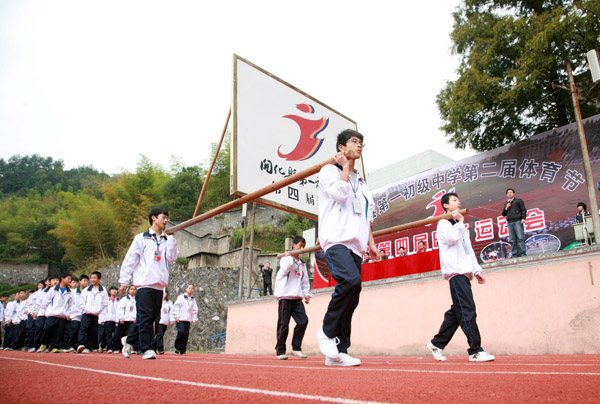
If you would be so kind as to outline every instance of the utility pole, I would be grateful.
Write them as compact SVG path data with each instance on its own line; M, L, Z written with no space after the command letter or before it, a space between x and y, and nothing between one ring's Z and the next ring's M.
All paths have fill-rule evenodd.
M253 257L254 239L255 215L255 210L256 204L254 201L252 204L252 218L251 222L250 245L250 250L249 254L250 263L249 261L248 282L248 290L247 297L250 298L252 291L253 264L254 256Z
M600 219L598 213L598 205L594 185L595 185L593 177L587 144L579 104L577 92L570 62L567 62L567 68L569 79L570 87L574 108L578 135L579 137L583 164L586 181L592 219L594 234L595 244L598 244L598 237L600 237Z
M242 254L240 268L239 277L238 294L237 299L240 300L242 299L242 292L244 280L245 262L246 234L247 222L246 209L244 204L243 209L242 225L243 229L243 233L241 253Z

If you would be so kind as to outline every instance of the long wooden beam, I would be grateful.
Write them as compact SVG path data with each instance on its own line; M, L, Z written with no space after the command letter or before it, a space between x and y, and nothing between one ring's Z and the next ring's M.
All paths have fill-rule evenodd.
M446 213L446 214L415 221L384 229L373 232L373 236L376 237L398 232L412 228L423 226L429 224L435 223L443 219L451 219L452 217L451 213ZM302 249L289 251L291 256L295 256L320 250L322 246L318 245L313 246ZM468 209L463 209L459 211L463 216L468 215ZM286 254L282 253L276 257L281 258Z
M252 201L261 197L319 172L322 167L326 165L336 163L333 157L329 159L280 180L235 200L229 202L190 219L184 222L170 228L165 232L169 235L212 217ZM348 150L345 155L349 159L354 159L356 158L353 152Z

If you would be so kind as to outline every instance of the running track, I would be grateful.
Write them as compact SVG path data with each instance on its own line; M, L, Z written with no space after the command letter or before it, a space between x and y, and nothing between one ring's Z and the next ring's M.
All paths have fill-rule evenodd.
M363 364L355 368L338 368L324 367L324 357L293 358L280 362L272 356L258 356L211 354L189 354L183 357L168 353L153 361L143 361L139 355L126 360L122 355L96 354L83 355L0 351L0 400L3 404L20 403L154 403L297 403L320 402L347 403L530 403L534 402L557 403L600 403L600 355L522 356L499 357L494 363L469 363L467 357L450 357L446 363L437 362L431 357L362 357Z

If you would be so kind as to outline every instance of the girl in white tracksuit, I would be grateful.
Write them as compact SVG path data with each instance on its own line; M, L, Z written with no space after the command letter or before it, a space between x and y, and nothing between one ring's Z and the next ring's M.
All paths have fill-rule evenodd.
M177 335L175 343L176 354L185 355L186 353L189 334L191 324L195 325L198 318L198 307L194 297L192 295L194 291L194 285L189 284L186 288L186 292L178 297L175 303L172 311L174 320L176 323Z
M119 344L124 336L135 334L137 312L136 309L136 298L137 288L133 285L128 288L128 295L120 299L117 310L118 321L119 323L117 330L118 337L116 343ZM139 348L139 342L132 341L133 349L137 351Z
M158 354L164 354L164 336L169 325L173 325L174 320L172 318L172 314L173 304L168 298L168 292L169 291L165 290L162 303L161 314L159 321L156 327L156 335L155 339L157 351Z
M120 300L117 296L118 290L115 286L109 288L109 297L107 306L100 315L99 320L103 326L104 336L102 339L102 346L106 348L107 353L112 353L119 348L116 342L116 326L118 323L118 305Z

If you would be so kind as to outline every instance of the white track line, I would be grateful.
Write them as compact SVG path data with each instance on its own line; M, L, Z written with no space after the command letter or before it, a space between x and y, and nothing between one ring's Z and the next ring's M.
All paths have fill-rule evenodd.
M404 361L394 359L390 360L380 361L362 361L362 365L374 365L399 366L412 366L416 365L433 366L478 366L478 364L474 364L466 360L459 362L450 361L442 363L438 361ZM506 366L510 367L519 366L538 366L542 367L553 366L576 367L600 367L600 360L596 363L536 363L531 361L523 362L518 362L501 360L488 363L482 366ZM232 364L229 359L208 357L198 359L191 357L189 361L199 360L204 361L215 361L214 363ZM311 363L323 363L323 359L313 360L309 358L300 360L294 359L289 362L296 363L294 362ZM246 357L245 360L271 362L275 361L269 358L251 357ZM176 360L169 357L161 357L161 359ZM284 362L278 362L283 364Z
M60 367L70 369L86 371L115 376L152 381L186 385L207 388L226 390L237 392L260 394L264 395L282 397L337 403L360 404L390 404L380 402L355 400L338 397L332 397L302 394L249 388L205 383L180 380L176 380L147 376L142 376L124 373L101 370L89 368L53 363L36 360L5 357L0 357L0 359L5 359L35 363L44 365Z
M278 369L305 369L313 371L323 370L324 371L343 371L366 372L388 372L411 373L467 374L494 375L500 375L504 374L511 375L566 375L589 376L600 376L600 372L554 372L516 371L483 371L449 370L430 370L408 369L373 369L361 367L354 367L350 368L344 367L327 367L325 366L316 368L304 366L278 365L239 363L226 363L218 361L202 360L185 360L185 362L211 364L218 364L230 366L263 367ZM184 361L164 358L160 360L182 362Z

